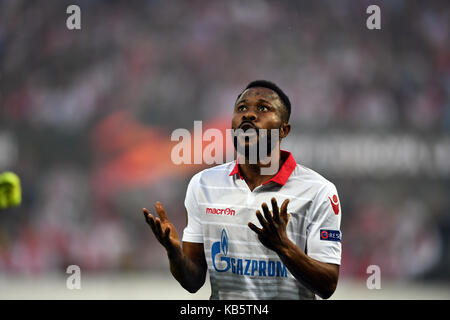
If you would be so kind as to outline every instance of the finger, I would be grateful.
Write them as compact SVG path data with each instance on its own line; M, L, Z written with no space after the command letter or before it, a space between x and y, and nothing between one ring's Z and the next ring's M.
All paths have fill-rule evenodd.
M158 201L155 203L155 207L159 217L160 217L162 221L164 221L168 220L166 215L165 210L162 204Z
M158 240L160 239L160 231L158 231L158 230L155 219L152 215L149 216L151 216L148 221L148 223L150 226L153 232L153 233Z
M269 227L268 223L264 218L259 210L257 210L256 213L256 215L262 227L267 230L269 229Z
M280 214L281 218L285 221L287 221L288 217L287 210L288 205L290 200L288 199L286 199L282 204L280 210Z
M162 231L161 220L159 218L155 218L155 228L157 237L162 238L163 233Z
M150 214L150 211L148 209L144 208L143 207L142 211L145 218L148 223L148 218Z
M143 212L146 222L150 225L151 229L155 232L155 223L153 215L151 214L150 213L147 209L143 208Z
M167 228L164 233L164 237L167 241L170 237L170 230L171 232L170 228Z
M273 216L274 221L279 222L280 222L279 208L278 207L277 202L275 198L272 198L271 200Z
M262 229L259 228L252 223L250 221L248 224L249 228L255 232L256 234L261 235L262 233Z
M264 202L262 205L263 213L264 211L264 216L269 224L273 224L273 220L272 215L270 212L268 207L266 203Z
M155 219L153 215L149 214L146 216L146 219L147 223L154 225L155 221Z

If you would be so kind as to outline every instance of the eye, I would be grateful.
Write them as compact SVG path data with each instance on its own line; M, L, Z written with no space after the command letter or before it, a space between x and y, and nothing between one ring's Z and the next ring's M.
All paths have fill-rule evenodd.
M264 105L260 105L258 108L259 112L260 111L266 112L270 110L270 108Z
M237 111L240 112L244 111L248 108L244 105L241 105L237 107Z

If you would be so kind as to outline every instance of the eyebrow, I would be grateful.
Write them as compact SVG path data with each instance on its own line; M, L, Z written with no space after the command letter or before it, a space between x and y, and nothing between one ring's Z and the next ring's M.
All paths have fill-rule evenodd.
M264 99L260 99L262 98L258 99L258 102L262 102L272 105L272 103ZM249 102L245 99L239 101L238 101L237 105L238 104L245 102Z
M271 105L272 105L272 103L264 99L259 99L258 102L262 102L267 103Z

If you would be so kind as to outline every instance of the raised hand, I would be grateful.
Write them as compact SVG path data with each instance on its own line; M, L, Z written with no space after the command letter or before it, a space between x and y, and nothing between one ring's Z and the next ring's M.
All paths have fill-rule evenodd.
M153 232L160 243L169 251L175 248L180 249L181 247L181 242L174 226L168 219L166 215L165 210L159 200L155 205L156 211L159 217L155 217L145 208L143 208L143 213L146 221L150 226Z
M253 223L249 222L248 225L258 236L258 238L262 244L268 248L277 252L284 247L285 247L289 240L287 236L286 229L289 216L287 212L287 207L290 199L286 199L279 208L275 198L271 198L272 209L272 213L270 212L266 202L261 205L264 215L262 215L260 210L256 210L256 215L263 228L257 228Z

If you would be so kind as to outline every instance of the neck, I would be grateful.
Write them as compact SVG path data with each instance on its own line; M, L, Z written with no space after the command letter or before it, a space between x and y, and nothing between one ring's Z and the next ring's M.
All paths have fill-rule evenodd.
M239 164L239 168L245 181L251 190L255 189L258 186L275 176L281 167L281 152L279 149L277 152L273 152L270 156L262 161L261 160L256 164L250 164L248 159L245 159L245 163ZM262 174L265 172L269 172L269 174ZM272 166L276 166L273 169Z

